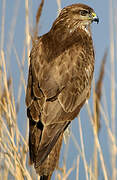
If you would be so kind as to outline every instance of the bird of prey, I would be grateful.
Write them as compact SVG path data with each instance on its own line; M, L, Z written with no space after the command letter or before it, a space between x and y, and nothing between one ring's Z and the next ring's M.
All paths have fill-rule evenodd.
M58 165L59 155L61 147L64 132L74 118L79 114L80 110L90 95L91 85L94 69L94 51L91 32L90 25L93 21L99 22L99 20L95 13L93 9L86 5L82 4L73 4L62 9L59 15L53 24L49 32L40 37L36 39L31 51L30 58L30 63L26 95L27 115L29 119L29 147L30 163L34 165L37 173L41 176L40 180L47 180L51 179L51 175L54 170Z

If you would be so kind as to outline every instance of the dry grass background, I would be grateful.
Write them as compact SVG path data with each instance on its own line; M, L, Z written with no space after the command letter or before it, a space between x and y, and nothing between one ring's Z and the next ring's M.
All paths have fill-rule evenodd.
M7 54L4 50L5 26L6 6L7 0L3 0L2 3L1 21L0 48L0 180L2 179L6 180L11 179L24 180L22 179L35 180L40 178L36 175L33 166L29 168L28 161L28 120L25 119L26 125L26 130L24 134L21 132L18 122L18 114L21 102L22 89L26 90L26 82L24 72L24 65L27 58L28 62L29 66L29 57L31 45L30 27L29 4L29 0L24 0L25 6L25 37L23 50L21 59L18 55L17 49L13 43L14 31L16 27L17 15L17 11L19 7L18 1L17 1L14 13L15 15L12 19L10 32L10 39L7 45ZM107 104L107 99L104 86L103 85L103 78L107 72L104 69L107 56L107 50L105 52L100 69L99 77L97 83L93 82L93 99L91 107L87 101L86 107L89 118L89 123L91 123L94 139L94 152L91 157L90 163L87 162L84 141L85 135L83 134L80 116L78 118L78 129L80 136L80 145L73 133L71 131L70 136L78 152L75 163L71 163L70 169L67 168L66 160L67 160L68 145L66 145L65 149L63 167L58 169L55 175L55 179L60 180L65 180L69 179L71 172L75 170L76 174L75 180L82 179L79 175L80 163L82 161L84 165L84 171L86 180L96 180L100 179L99 174L100 168L102 173L102 179L109 180L117 180L117 145L116 126L117 128L116 118L117 114L116 109L116 100L117 96L116 87L115 67L116 63L115 61L117 57L115 51L117 47L117 11L113 11L113 3L116 8L117 4L116 0L110 0L110 15L109 13L110 21L110 57L110 65L111 69L109 75L111 89L110 93L111 99L111 107L112 108L108 109ZM100 128L103 128L101 124L104 124L106 127L106 132L108 136L107 144L110 154L108 158L111 163L111 170L107 169L107 165L105 162L103 151L98 135ZM18 65L18 71L20 72L20 76L18 85L17 90L17 95L15 98L14 91L14 83L12 75L10 68L10 56L12 47L14 54L15 58ZM58 10L62 9L61 8L61 1L57 0ZM36 26L35 37L37 34L37 28ZM37 22L40 15L38 12ZM100 119L103 119L103 123L100 122ZM93 115L92 112L92 107L93 109Z

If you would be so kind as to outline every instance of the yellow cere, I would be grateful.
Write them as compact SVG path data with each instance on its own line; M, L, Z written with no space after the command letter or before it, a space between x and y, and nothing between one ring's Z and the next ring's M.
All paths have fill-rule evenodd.
M96 17L96 13L92 12L92 16L95 17Z

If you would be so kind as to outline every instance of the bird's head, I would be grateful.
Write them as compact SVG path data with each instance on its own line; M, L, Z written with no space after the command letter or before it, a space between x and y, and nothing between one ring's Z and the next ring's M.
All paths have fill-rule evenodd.
M64 17L66 14L68 18L72 21L78 22L82 25L86 25L90 24L94 21L98 22L97 23L99 22L99 18L98 17L92 8L86 5L82 4L75 4L68 6L64 8L63 9L60 14L60 18L62 16Z
M75 4L68 6L62 9L58 17L55 21L53 25L53 27L54 25L56 30L56 28L65 27L65 29L71 32L72 32L78 28L83 28L84 30L84 27L88 27L91 23L95 21L96 22L98 23L99 22L99 18L98 17L92 8L86 5L82 4Z

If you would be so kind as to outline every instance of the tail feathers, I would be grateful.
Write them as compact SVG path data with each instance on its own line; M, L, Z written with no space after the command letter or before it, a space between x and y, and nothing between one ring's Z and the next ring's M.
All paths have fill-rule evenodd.
M40 177L40 180L50 180L51 179L51 175L46 176L44 175Z
M43 176L40 177L40 180L48 180L48 176L43 175Z

